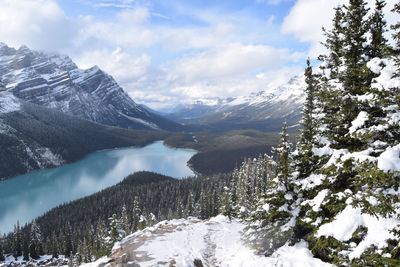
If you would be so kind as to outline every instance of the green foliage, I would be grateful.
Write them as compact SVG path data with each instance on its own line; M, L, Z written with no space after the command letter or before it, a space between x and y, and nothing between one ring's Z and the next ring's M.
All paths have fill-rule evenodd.
M320 259L326 262L329 262L334 264L339 265L343 262L343 258L338 254L339 251L346 250L347 246L333 237L329 236L329 237L322 236L317 238L311 238L307 241L309 241L309 247L312 253L315 257Z
M377 57L382 58L389 55L389 47L387 43L388 42L384 35L387 30L387 24L385 20L383 10L386 5L386 0L375 0L375 9L373 13L369 19L371 39L370 44L368 48L368 55L371 59Z

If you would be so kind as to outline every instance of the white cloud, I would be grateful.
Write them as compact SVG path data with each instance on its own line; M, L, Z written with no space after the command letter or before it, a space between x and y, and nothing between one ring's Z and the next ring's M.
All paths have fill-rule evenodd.
M114 46L139 47L147 47L153 44L155 37L154 32L148 28L146 24L150 16L150 14L147 8L134 8L136 9L123 10L117 13L115 17L108 21L98 21L91 17L86 17L83 22L84 24L81 31L81 39L86 40L94 39L102 42L106 44L111 44Z
M65 49L72 44L77 32L73 23L65 15L63 11L54 1L48 0L0 0L0 23L1 27L0 34L0 40L14 46L19 46L24 44L36 49L42 49L51 51L55 50L59 51Z
M287 2L291 2L295 0L256 0L256 2L261 3L265 3L271 5L277 5Z
M288 61L297 60L298 54L292 54L286 49L278 49L264 45L245 45L237 43L232 43L201 53L192 55L177 61L173 69L173 74L177 76L175 79L188 82L202 80L206 80L213 81L230 77L243 77L259 69L274 68L284 66Z
M323 41L323 34L321 30L323 26L327 29L331 28L332 21L335 12L334 8L340 5L347 4L349 0L298 0L285 18L282 27L283 33L292 34L300 41L308 43L311 45L310 52L310 56L315 57L320 53L324 51L320 42ZM390 12L396 0L388 0L385 10L386 18L389 24L395 22L395 14ZM367 0L372 12L374 6L375 0Z
M116 80L123 85L128 85L134 81L138 80L144 76L147 72L151 64L151 59L149 55L145 54L139 55L140 56L130 54L125 52L120 48L116 48L115 50L111 52L106 50L97 50L85 53L78 57L77 62L78 66L82 68L88 68L94 65L98 65L102 69L108 73L113 75Z

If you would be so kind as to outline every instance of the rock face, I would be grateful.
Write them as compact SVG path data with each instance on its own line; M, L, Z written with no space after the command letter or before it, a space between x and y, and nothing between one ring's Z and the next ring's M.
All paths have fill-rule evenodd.
M180 129L181 125L175 123L149 111L137 104L129 97L112 77L96 66L85 70L79 69L69 57L55 54L49 54L31 50L24 45L18 49L11 48L0 42L0 91L6 90L12 92L14 96L25 101L39 105L102 124L127 128L139 129L172 130Z

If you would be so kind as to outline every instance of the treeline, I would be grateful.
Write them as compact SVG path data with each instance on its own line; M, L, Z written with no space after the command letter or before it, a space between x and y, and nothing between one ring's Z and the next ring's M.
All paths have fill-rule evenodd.
M4 254L11 254L15 257L23 256L27 259L28 255L34 259L39 255L64 255L68 256L73 255L74 261L83 262L88 262L101 256L109 254L113 243L126 235L162 220L194 216L205 219L218 214L221 201L221 197L223 189L230 179L230 175L219 175L207 177L191 178L179 180L149 172L140 172L129 176L120 183L88 197L60 206L37 218L34 223L22 227L16 226L14 232L4 237L0 243Z

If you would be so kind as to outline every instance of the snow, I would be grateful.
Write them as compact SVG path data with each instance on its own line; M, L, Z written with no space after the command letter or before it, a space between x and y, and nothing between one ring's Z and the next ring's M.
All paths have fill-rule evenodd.
M104 266L109 260L110 259L106 257L102 257L100 258L94 262L88 263L81 265L83 267L94 267L102 265Z
M133 266L170 266L170 263L174 263L176 267L192 266L195 259L201 260L204 266L236 267L255 266L259 267L278 266L293 267L332 266L314 258L307 247L307 243L303 241L292 246L286 245L280 248L270 257L255 254L241 237L246 225L235 219L231 221L225 216L220 215L207 221L203 221L193 218L159 222L154 226L135 233L125 238L113 247L112 259L108 258L101 258L96 263L82 265L86 267L93 267L103 265L111 260L118 264L118 261L123 259Z
M323 236L332 236L340 241L345 241L349 240L352 236L353 232L356 230L359 225L362 225L363 218L361 212L361 210L352 208L351 206L347 206L343 211L336 216L333 222L327 223L321 226L318 231L317 234L318 237Z
M323 180L327 179L326 178L326 176L322 174L311 174L310 176L304 179L299 180L298 182L303 190L310 189L322 184Z
M321 225L317 233L317 236L332 236L340 241L345 241L349 240L356 229L360 226L368 227L367 235L358 245L351 249L350 253L348 255L350 259L357 258L368 248L373 245L377 246L378 249L386 246L386 240L390 238L394 238L393 234L389 231L400 223L400 220L393 218L376 217L363 213L360 208L353 208L350 204L346 208L335 217L334 221Z
M11 94L6 92L2 93L0 93L0 113L8 113L20 110L20 103L18 99Z
M353 122L352 120L352 125L349 129L349 133L351 134L355 132L357 130L363 126L368 119L368 113L364 111L361 111L358 115L356 119Z
M311 200L307 200L302 203L302 205L304 205L309 204L312 208L313 211L316 212L320 211L320 207L323 202L328 194L329 194L329 190L328 189L324 189L320 191L315 198Z
M384 171L400 171L400 144L397 145L393 147L388 147L378 158L378 168Z
M329 146L325 146L320 148L316 147L314 147L313 146L312 151L315 156L318 156L331 155L333 151L334 150L329 147Z
M394 77L397 72L397 67L394 60L374 58L369 62L367 64L371 71L376 74L380 74L379 77L375 78L372 87L381 90L388 90L392 88L400 88L400 77Z
M159 129L159 127L155 124L151 122L138 118L132 117L122 113L123 112L119 112L120 115L130 120L144 125L153 129Z
M295 267L313 267L317 266L322 267L334 266L327 263L325 263L318 259L313 258L312 254L307 247L307 243L305 241L301 241L293 246L286 245L277 250L271 257L276 258L276 263L267 266ZM242 265L245 266L252 266L250 265ZM263 266L262 264L257 266ZM253 265L256 266L258 265ZM266 266L268 265L263 265Z

